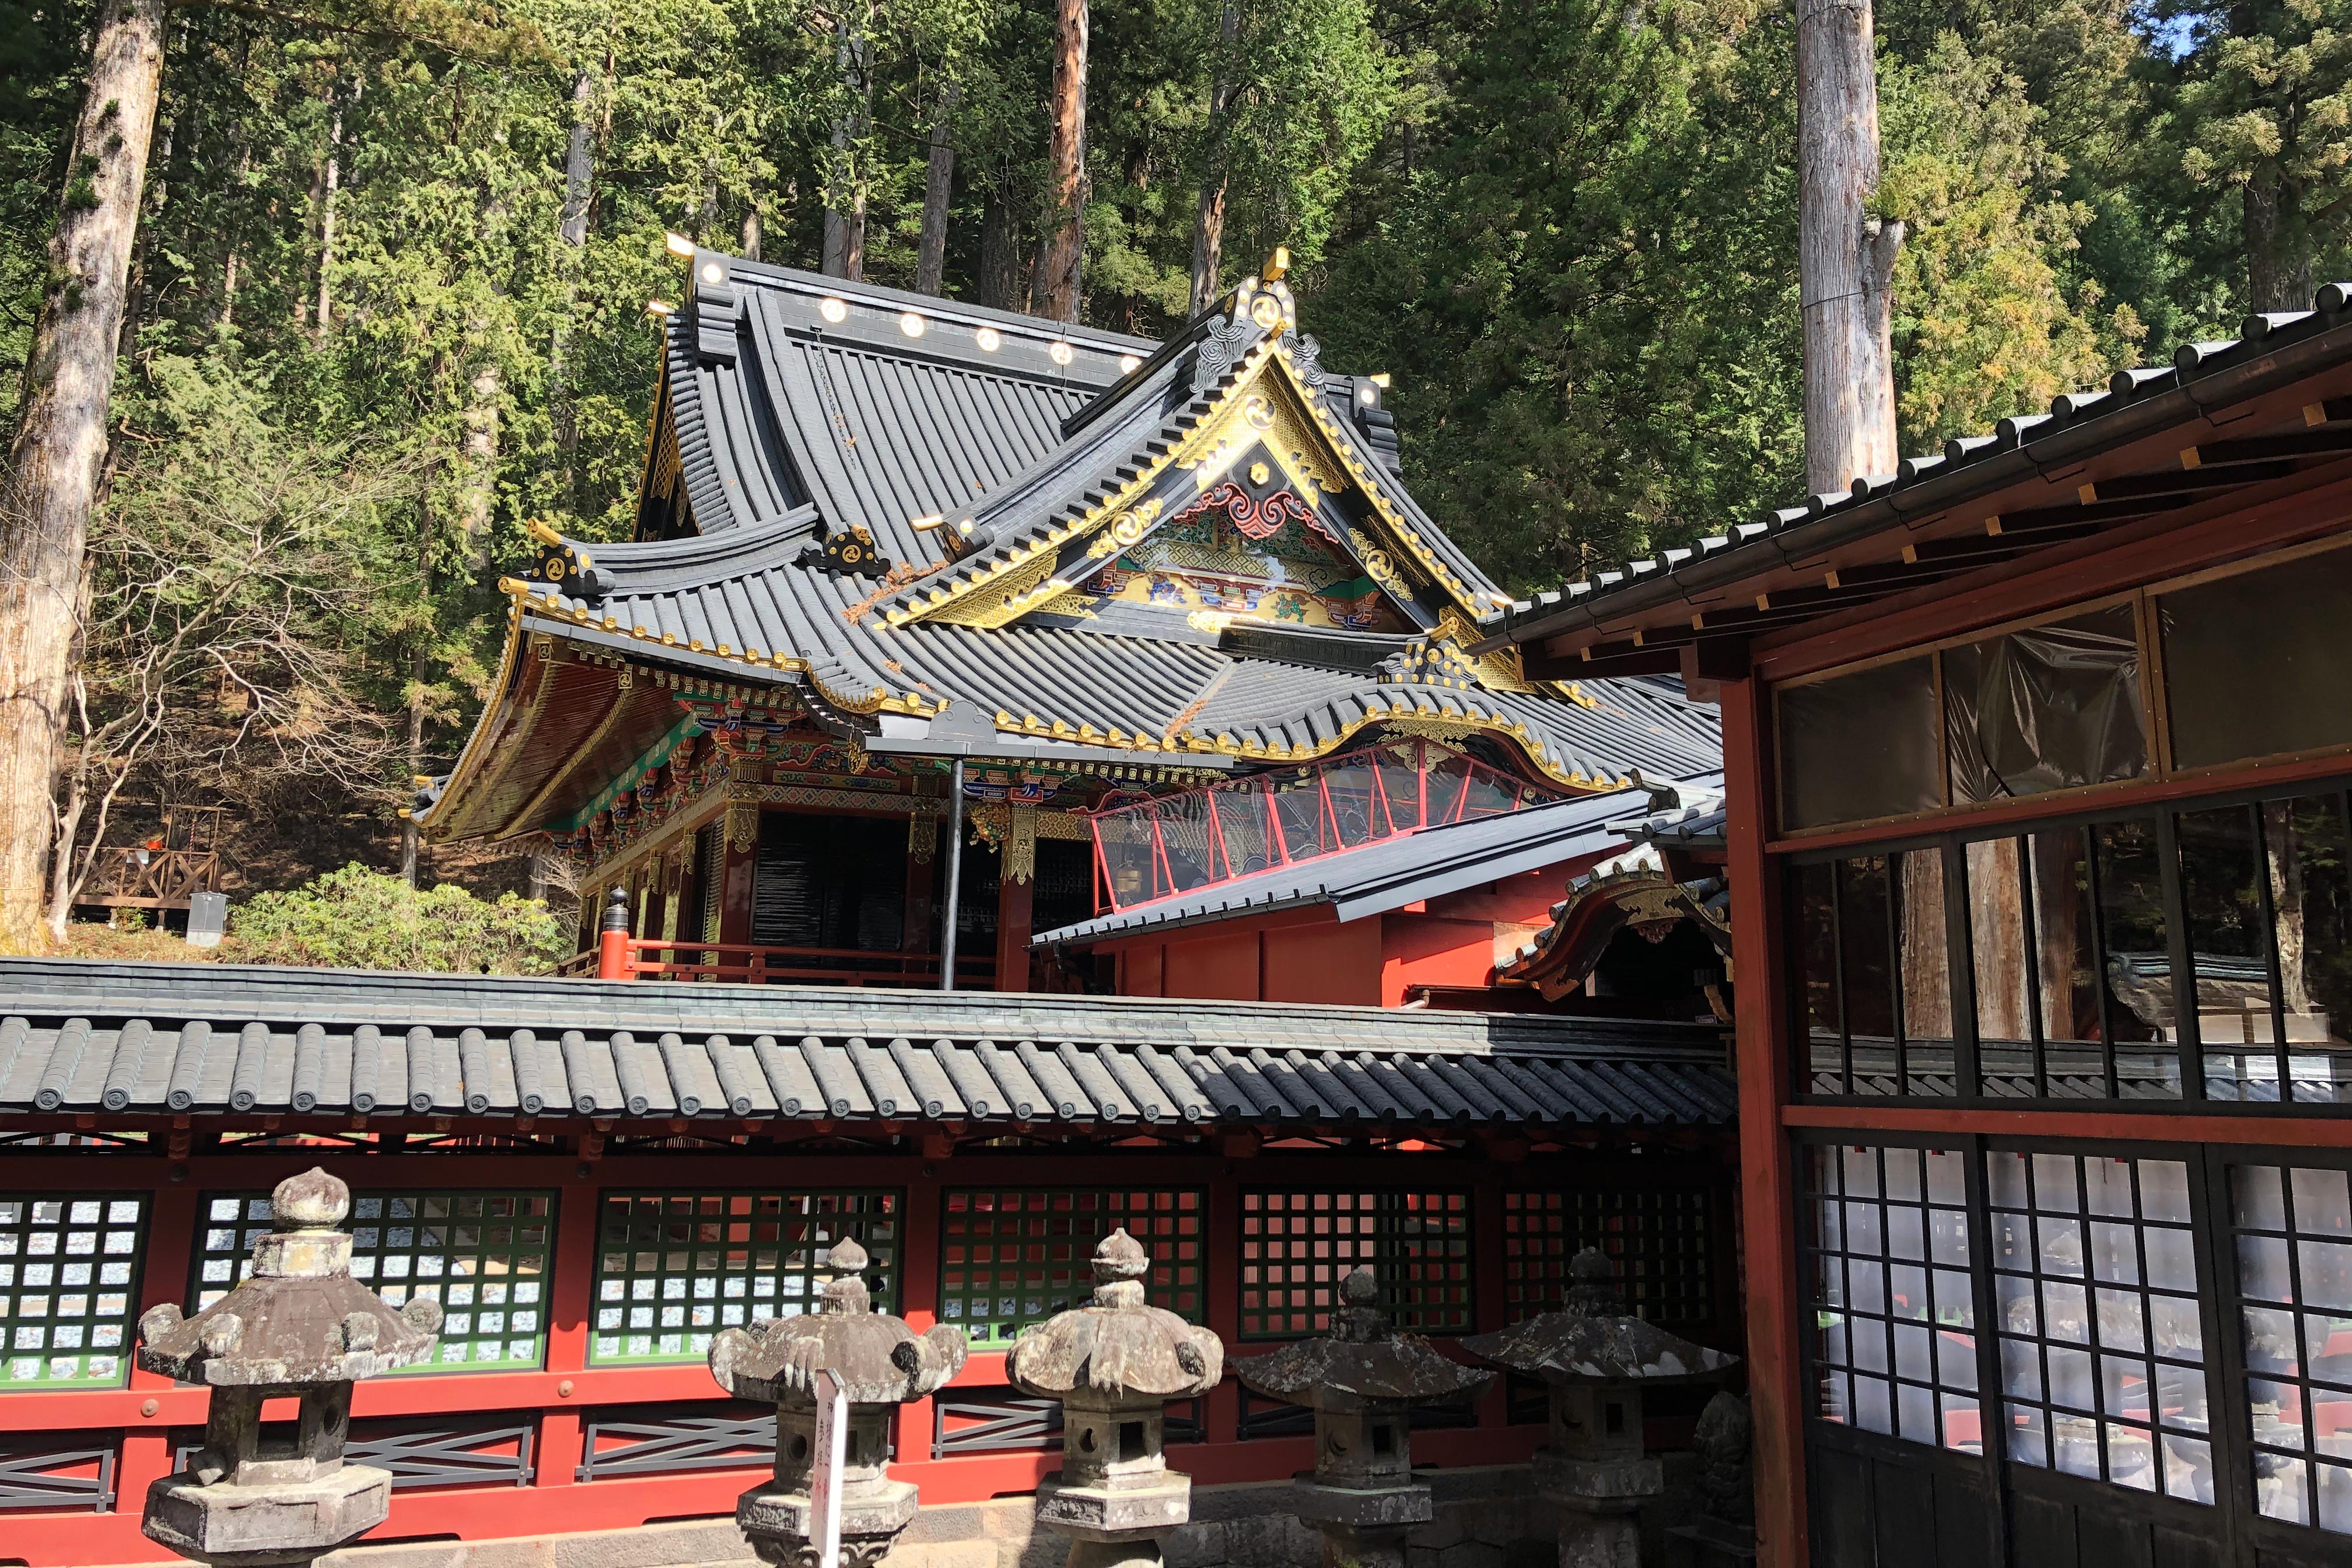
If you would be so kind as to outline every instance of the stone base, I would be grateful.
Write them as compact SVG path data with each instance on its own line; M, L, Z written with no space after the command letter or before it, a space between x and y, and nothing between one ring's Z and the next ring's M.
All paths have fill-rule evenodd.
M1580 1513L1562 1509L1559 1539L1559 1568L1641 1568L1639 1521L1630 1513Z
M1102 1543L1133 1543L1185 1523L1190 1514L1191 1478L1181 1472L1168 1471L1149 1487L1117 1489L1064 1485L1057 1474L1042 1480L1036 1491L1035 1516L1038 1524L1080 1542Z
M1665 1532L1667 1568L1751 1568L1757 1560L1753 1526L1733 1525L1704 1515L1691 1524L1669 1528Z
M1356 1489L1329 1486L1314 1481L1310 1474L1301 1477L1294 1486L1294 1512L1302 1521L1318 1530L1323 1538L1322 1561L1325 1568L1405 1568L1408 1539L1413 1528L1430 1522L1435 1517L1431 1487L1421 1484L1373 1489Z
M389 1516L391 1472L370 1467L346 1465L332 1474L313 1481L265 1487L203 1486L185 1475L167 1476L152 1484L148 1492L142 1533L182 1556L227 1568L268 1568L271 1565L304 1563L383 1523Z
M850 1568L864 1568L883 1557L916 1516L918 1489L913 1484L885 1479L844 1492L841 1506L841 1559ZM778 1490L772 1487L754 1488L739 1496L736 1522L761 1561L781 1568L794 1568L804 1560L815 1532L814 1507L808 1494Z
M1118 1541L1073 1540L1068 1550L1066 1568L1163 1568L1163 1555L1157 1538L1148 1536L1140 1539Z

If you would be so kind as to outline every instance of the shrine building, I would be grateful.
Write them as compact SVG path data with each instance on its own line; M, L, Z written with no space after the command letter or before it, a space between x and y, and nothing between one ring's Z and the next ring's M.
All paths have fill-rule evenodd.
M1468 658L1517 650L1529 679L1619 679L1673 671L1722 705L1722 809L1648 837L1660 867L1597 868L1589 889L1649 874L1654 907L1723 895L1737 955L1746 1342L1755 1416L1759 1562L1769 1568L2112 1564L2302 1568L2352 1561L2352 285L2336 284L2309 310L2250 318L2239 341L2203 343L1832 493L1488 616ZM1555 985L1550 952L1574 953L1584 920L1573 891L1551 933L1496 980Z
M197 1437L205 1392L131 1367L134 1325L155 1304L196 1310L237 1282L281 1177L320 1164L353 1190L354 1274L398 1300L430 1294L446 1312L433 1361L357 1386L348 1453L394 1476L385 1542L484 1542L724 1517L772 1454L775 1411L728 1399L704 1361L718 1330L812 1304L834 1241L856 1237L877 1306L971 1336L963 1371L892 1421L893 1471L937 1506L1026 1495L1058 1461L1058 1411L1007 1384L1012 1339L1082 1296L1094 1245L1123 1226L1152 1251L1151 1299L1250 1352L1328 1327L1341 1277L1371 1264L1397 1323L1446 1343L1558 1306L1579 1247L1607 1249L1634 1311L1707 1345L1739 1346L1729 962L1680 911L1646 910L1525 984L1501 975L1549 931L1570 884L1646 844L1636 830L1717 787L1717 719L1668 678L1529 679L1514 647L1473 651L1505 597L1410 499L1381 377L1327 371L1272 268L1160 345L699 252L668 331L635 539L607 545L548 535L511 580L504 664L462 756L414 803L427 838L534 845L568 858L583 893L577 959L544 979L0 960L0 1563L71 1568L160 1559L137 1529L140 1499ZM1309 1415L1223 1384L1168 1412L1170 1460L1204 1486L1284 1479L1314 1463ZM1415 1419L1452 1429L1423 1463L1522 1465L1544 1435L1541 1390L1501 1386ZM1703 1386L1650 1400L1652 1445L1687 1448Z

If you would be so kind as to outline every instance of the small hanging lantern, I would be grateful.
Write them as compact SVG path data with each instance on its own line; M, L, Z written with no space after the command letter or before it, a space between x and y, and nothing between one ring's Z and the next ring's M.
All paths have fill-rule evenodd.
M183 1556L227 1568L306 1563L383 1521L389 1515L391 1472L343 1462L352 1385L358 1380L422 1361L431 1352L442 1317L438 1302L422 1297L397 1310L351 1277L352 1237L339 1228L351 1208L345 1183L316 1168L278 1184L271 1201L276 1231L256 1244L251 1278L192 1319L166 1303L142 1317L137 1363L145 1369L212 1388L205 1441L182 1470L153 1482L145 1501L142 1533ZM296 1421L263 1426L264 1402L290 1396L299 1404Z
M814 1313L722 1330L713 1340L708 1357L713 1378L733 1396L776 1405L777 1444L772 1480L741 1494L736 1521L763 1562L790 1568L804 1562L819 1530L810 1492L816 1466L817 1373L829 1372L841 1386L849 1411L841 1489L840 1549L845 1568L866 1568L884 1555L916 1515L918 1488L887 1479L888 1415L897 1405L926 1396L950 1379L967 1360L968 1345L961 1329L941 1323L919 1338L900 1318L875 1310L861 1276L869 1256L853 1237L835 1241L826 1257L832 1274Z
M1102 1240L1092 1258L1096 1285L1090 1304L1063 1311L1024 1333L1006 1355L1007 1380L1032 1395L1057 1400L1064 1407L1064 1467L1037 1488L1036 1521L1072 1538L1069 1568L1102 1568L1161 1562L1160 1535L1189 1520L1190 1477L1166 1468L1164 1408L1169 1400L1202 1394L1223 1377L1223 1345L1214 1333L1147 1303L1142 1280L1150 1267L1149 1254L1122 1228Z
M1398 1332L1377 1305L1378 1283L1370 1268L1359 1268L1341 1280L1341 1305L1327 1335L1235 1363L1235 1373L1247 1388L1269 1398L1314 1409L1317 1440L1315 1470L1294 1487L1299 1519L1321 1531L1325 1568L1404 1568L1408 1531L1433 1518L1431 1488L1413 1479L1410 1449L1412 1412L1414 1407L1475 1398L1496 1375L1447 1360L1421 1337Z

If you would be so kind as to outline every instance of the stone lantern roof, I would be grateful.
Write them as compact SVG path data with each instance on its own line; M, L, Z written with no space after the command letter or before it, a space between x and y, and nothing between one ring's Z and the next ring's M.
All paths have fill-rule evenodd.
M256 1244L251 1278L191 1319L175 1305L159 1305L141 1319L140 1366L184 1381L222 1387L296 1385L359 1380L418 1362L431 1352L442 1316L439 1302L422 1297L397 1310L350 1276L352 1237L337 1228L351 1210L347 1184L318 1168L278 1184L271 1199L276 1231Z
M878 1405L908 1402L927 1395L951 1378L967 1359L967 1343L961 1330L941 1323L919 1337L898 1317L875 1310L860 1274L869 1264L868 1255L854 1238L845 1237L832 1244L827 1262L833 1272L815 1312L719 1331L708 1355L713 1378L736 1397L782 1405L814 1404L815 1373L827 1369L841 1383L845 1399L853 1405Z
M1613 1265L1599 1249L1586 1248L1570 1262L1571 1285L1563 1310L1538 1315L1503 1330L1464 1339L1464 1347L1485 1361L1554 1384L1648 1383L1694 1382L1717 1376L1737 1363L1738 1357L1697 1344L1625 1313L1613 1285Z
M1124 1394L1173 1399L1201 1394L1222 1379L1223 1345L1213 1331L1190 1324L1173 1312L1147 1305L1142 1280L1151 1261L1144 1248L1122 1228L1112 1231L1098 1246L1092 1258L1096 1285L1090 1304L1061 1312L1024 1333L1005 1356L1007 1380L1034 1396L1060 1399L1074 1394Z
M1270 1353L1236 1362L1235 1374L1250 1391L1289 1404L1328 1408L1342 1400L1430 1404L1476 1396L1492 1382L1495 1373L1450 1361L1419 1336L1398 1331L1377 1305L1378 1283L1370 1268L1357 1268L1340 1285L1342 1303L1327 1335L1293 1343Z

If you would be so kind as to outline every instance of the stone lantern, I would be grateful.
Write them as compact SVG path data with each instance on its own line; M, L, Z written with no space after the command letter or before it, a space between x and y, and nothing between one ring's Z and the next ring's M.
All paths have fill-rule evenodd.
M1639 1552L1638 1508L1664 1492L1663 1463L1644 1451L1643 1395L1645 1386L1695 1382L1719 1376L1737 1358L1679 1338L1625 1312L1613 1286L1613 1266L1601 1252L1588 1247L1570 1261L1572 1285L1562 1310L1537 1316L1499 1331L1465 1339L1464 1347L1484 1361L1544 1381L1549 1394L1549 1440L1532 1459L1538 1494L1559 1510L1559 1568L1638 1568Z
M1090 1304L1063 1311L1022 1334L1006 1356L1007 1380L1032 1395L1057 1400L1064 1407L1064 1467L1037 1489L1037 1521L1072 1538L1069 1568L1103 1568L1160 1563L1160 1535L1189 1520L1190 1477L1168 1470L1163 1456L1165 1403L1202 1394L1223 1376L1223 1347L1215 1334L1147 1303L1141 1281L1150 1264L1146 1250L1121 1228L1103 1239L1093 1258L1096 1285Z
M740 1496L736 1520L762 1562L783 1566L803 1563L818 1531L810 1492L816 1464L817 1373L829 1371L841 1385L849 1414L841 1485L840 1556L848 1568L865 1568L884 1555L916 1516L917 1487L887 1479L888 1418L897 1405L929 1395L964 1365L969 1348L961 1330L942 1323L919 1338L900 1318L875 1310L860 1274L868 1265L868 1255L854 1238L843 1237L828 1249L830 1278L815 1312L722 1330L713 1340L708 1360L714 1380L733 1396L776 1406L777 1445L772 1480Z
M431 1352L442 1317L438 1302L420 1298L397 1310L350 1276L352 1237L338 1228L351 1209L346 1184L316 1168L278 1184L272 1201L275 1230L255 1247L251 1278L191 1320L174 1305L158 1305L140 1319L139 1365L212 1389L205 1442L181 1471L159 1479L149 1489L142 1528L147 1536L181 1555L228 1568L310 1563L388 1518L392 1477L388 1470L343 1463L352 1385L357 1380L421 1361ZM296 1421L263 1426L264 1402L291 1397L299 1405Z
M1341 1305L1328 1336L1299 1342L1277 1352L1235 1363L1235 1374L1248 1389L1269 1398L1314 1409L1317 1467L1295 1487L1298 1517L1323 1532L1325 1568L1404 1568L1406 1534L1433 1517L1431 1488L1413 1479L1410 1452L1410 1419L1412 1407L1475 1398L1496 1375L1447 1360L1420 1337L1398 1332L1377 1305L1378 1285L1370 1268L1357 1268L1340 1282Z

